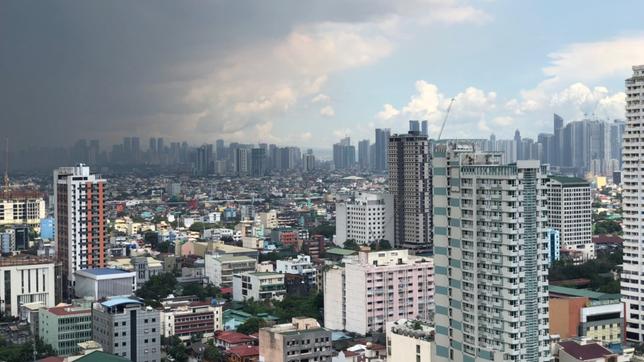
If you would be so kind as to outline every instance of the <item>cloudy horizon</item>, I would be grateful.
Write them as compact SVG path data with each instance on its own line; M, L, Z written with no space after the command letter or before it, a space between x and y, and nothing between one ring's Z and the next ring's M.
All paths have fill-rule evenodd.
M140 136L144 145L149 136L198 144L222 139L246 143L278 143L325 149L347 134L355 141L373 137L373 128L383 127L402 132L410 119L428 119L431 135L437 132L450 99L455 99L445 137L510 138L516 128L529 138L551 130L553 112L570 121L593 115L602 119L624 118L624 79L630 76L632 65L644 63L644 29L638 16L644 5L633 0L615 4L597 1L541 2L434 0L376 1L169 1L153 2L59 1L45 2L8 0L0 14L0 103L3 134L18 148L32 145L67 146L80 138L100 138L105 146L126 136Z

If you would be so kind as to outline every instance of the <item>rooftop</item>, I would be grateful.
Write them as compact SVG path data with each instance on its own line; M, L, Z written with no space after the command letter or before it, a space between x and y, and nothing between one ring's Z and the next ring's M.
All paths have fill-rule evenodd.
M231 331L223 331L216 335L215 338L230 344L236 344L243 343L255 340L255 338L245 334L237 332Z
M94 269L90 269L80 270L77 272L81 273L85 273L94 275L99 276L112 275L128 273L132 273L125 270L114 268L92 268Z
M581 178L575 177L553 176L549 176L550 179L558 182L566 186L588 186L591 184L585 180Z
M326 250L327 255L328 254L331 254L342 255L346 256L353 255L357 254L357 251L349 249L337 248L330 248Z
M558 343L564 351L576 359L584 361L589 360L594 360L614 353L597 343L580 344L575 341L565 341Z
M227 353L230 354L235 355L239 357L245 357L258 356L259 354L259 346L249 345L243 345L245 346L241 346L233 347L227 350Z
M52 264L56 261L52 258L46 257L39 257L31 255L25 254L19 254L14 256L2 257L0 259L0 267L11 266L33 265L40 264Z
M91 353L76 360L78 362L126 362L131 360L121 357L108 353L100 351L95 351Z
M592 300L610 300L614 299L619 300L620 298L619 294L613 294L597 292L586 289L579 289L559 286L550 284L549 287L549 293L562 296L579 297L586 297Z
M115 306L127 304L138 304L142 305L144 304L142 301L135 299L123 297L116 297L118 298L113 298L105 301L100 304L104 306L105 307L110 308Z
M87 308L80 307L74 306L60 306L56 307L53 307L46 310L54 315L61 316L77 315L84 314L91 314L91 309Z

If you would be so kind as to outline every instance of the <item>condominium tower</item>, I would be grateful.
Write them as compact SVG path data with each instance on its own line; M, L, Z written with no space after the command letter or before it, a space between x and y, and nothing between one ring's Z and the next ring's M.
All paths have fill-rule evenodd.
M427 137L416 131L411 131L407 134L392 135L389 140L388 157L389 192L394 196L394 242L396 247L413 250L417 252L431 251L432 232L431 201L431 176L429 144Z
M594 243L592 241L592 201L590 184L586 181L579 178L569 177L551 176L548 185L548 222L550 227L559 231L560 241L561 247L568 250L579 251L583 256L584 260L595 259Z
M74 167L65 167L54 170L54 194L56 225L56 239L58 259L62 263L63 297L67 300L71 295L70 291L74 284L74 271L92 268L104 268L106 261L106 221L104 215L104 198L105 180L94 174L90 173L89 167L80 164Z
M635 342L644 342L644 289L640 289L644 281L644 274L641 269L644 262L644 203L644 174L641 163L644 158L644 148L641 137L644 132L644 65L633 66L633 76L626 80L626 123L623 144L623 169L622 173L623 197L623 236L624 240L623 257L623 272L621 278L621 294L626 310L626 339Z
M498 153L475 153L472 147L443 144L435 145L433 156L433 177L435 288L436 355L440 360L469 361L522 361L533 362L550 361L548 322L548 262L546 168L534 160L519 161L515 164L502 164L502 155Z

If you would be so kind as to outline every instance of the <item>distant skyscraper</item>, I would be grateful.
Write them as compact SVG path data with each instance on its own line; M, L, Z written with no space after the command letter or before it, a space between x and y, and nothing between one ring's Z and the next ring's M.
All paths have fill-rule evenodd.
M315 158L313 154L311 153L307 153L303 155L303 168L304 172L309 172L315 169Z
M345 138L340 140L340 142L333 145L333 158L335 169L338 170L348 169L354 167L355 163L355 146L352 146L350 142L350 137Z
M266 148L253 148L251 151L251 176L256 177L260 177L266 174Z
M132 138L130 137L124 137L123 142L123 150L125 154L126 159L127 158L131 157L132 149Z
M539 160L519 161L515 164L503 165L501 154L473 152L471 147L460 146L456 149L443 143L435 146L433 153L434 234L436 355L440 361L521 361L532 362L551 361L549 340L548 307L548 257L546 186L546 168L539 165Z
M197 149L196 156L196 164L195 171L197 175L206 176L211 172L213 162L212 159L212 145L203 145Z
M105 180L91 173L89 167L81 164L75 167L65 167L54 170L54 200L55 204L57 256L62 265L63 291L63 298L68 299L73 295L71 291L74 285L74 271L83 269L104 267L106 263L106 250L108 241L106 235L106 229L107 225L104 213L104 198Z
M374 154L373 167L376 172L385 172L388 168L387 164L388 144L390 136L390 129L384 129L377 128L375 131L375 147Z
M624 250L623 271L621 278L621 289L622 301L625 305L626 327L626 339L633 342L640 343L644 341L644 291L641 287L644 283L644 276L641 271L644 264L644 257L641 253L644 231L644 180L642 176L641 164L644 150L641 138L644 133L644 124L642 120L644 113L644 65L633 66L633 76L626 80L626 121L623 145L623 168L622 175L624 220L623 225Z
M249 175L250 169L250 150L246 148L237 148L235 154L235 173L241 176L245 175Z
M388 161L389 191L394 197L394 239L396 247L421 251L431 251L432 231L432 208L431 179L429 143L427 137L423 136L418 132L390 136L389 143Z
M428 122L427 120L423 120L422 122L421 120L421 135L428 137L429 137L428 132Z
M140 145L140 138L138 137L132 137L131 140L132 145L131 158L130 162L132 163L132 162L136 163L141 160L140 159L140 154L141 150Z
M223 160L226 158L225 149L225 143L223 139L220 139L216 140L215 148L216 154L216 160Z
M410 132L414 132L421 133L419 121L417 120L410 120L409 123L409 130Z
M360 141L358 144L358 155L359 165L362 170L366 170L369 169L369 149L370 143L368 139L367 139Z
M164 140L162 137L158 137L160 138L157 138L157 153L160 154L164 153Z
M515 132L514 136L514 140L516 147L516 154L517 160L521 160L523 159L522 140L520 133L521 132L517 129Z
M557 166L562 166L563 139L563 135L564 121L562 117L554 113L553 118L553 125L554 137L553 141L554 145L554 152L552 160L552 165Z
M152 154L158 153L157 152L157 139L153 137L152 136L149 140L149 146L148 151Z

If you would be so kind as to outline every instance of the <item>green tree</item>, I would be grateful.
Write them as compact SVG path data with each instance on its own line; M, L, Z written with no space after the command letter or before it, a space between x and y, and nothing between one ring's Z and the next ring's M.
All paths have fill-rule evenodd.
M618 234L622 232L622 229L619 223L609 220L603 220L594 224L593 232L595 235L608 234Z
M178 362L186 362L189 360L189 356L187 348L180 339L176 336L172 336L168 338L162 339L162 345L165 345L167 354L171 356Z
M204 353L204 360L211 362L224 362L224 356L220 349L214 346L213 340L211 338L206 345Z
M319 225L314 227L310 229L309 230L310 235L323 235L326 239L331 239L335 233L335 225L327 222L324 222Z
M372 251L381 250L390 250L393 248L392 247L389 241L385 239L381 239L380 241L374 242L370 245Z
M343 244L343 246L345 249L356 250L356 251L360 250L360 247L356 241L352 239L347 239Z
M203 300L211 298L222 298L221 290L213 285L208 285L204 286L199 283L189 283L183 285L181 294L184 296L195 295L198 299Z
M161 273L161 274L153 276L139 289L136 291L136 295L147 302L152 301L157 301L168 296L170 294L174 293L177 286L177 281L175 277L172 273Z
M265 327L266 323L264 319L254 317L247 320L237 328L237 332L245 334L250 334L258 332L260 328Z

